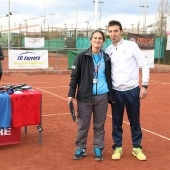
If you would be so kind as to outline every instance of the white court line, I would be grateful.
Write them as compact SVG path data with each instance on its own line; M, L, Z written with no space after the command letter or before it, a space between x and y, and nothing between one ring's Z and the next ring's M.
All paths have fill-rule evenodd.
M156 82L158 83L150 83L148 84L152 84L165 85L169 85L170 83L166 82L158 82L160 83Z
M67 115L71 113L61 113L59 114L54 114L42 115L43 117L54 116Z
M170 140L170 138L168 138L164 136L158 134L154 132L148 130L144 128L140 128L143 130L150 133L165 139L168 140ZM127 121L123 121L124 123L129 125L131 123L125 122ZM107 115L110 117L113 117L109 115Z
M167 140L170 140L170 138L168 138L159 134L156 133L143 128L141 129L143 130L154 135L158 136ZM52 95L58 97L62 99L67 100L67 99L60 96L47 91L43 90L39 88L36 89L38 89ZM128 122L123 121L124 123L129 124ZM108 115L106 116L113 117L109 115ZM54 114L52 115L56 115L58 114ZM61 113L61 115L62 115L62 114Z
M163 84L161 83L169 84L170 82L162 81L155 80L151 80L150 79L149 84L151 83L152 84Z
M69 88L69 86L57 86L53 87L55 86L50 87L46 86L47 87L42 87L43 88L63 88L64 87ZM40 88L41 88L41 87L40 87Z
M58 97L62 99L67 100L67 99L55 94L44 90L39 88L35 88L41 90L42 91L52 95Z
M2 84L20 84L17 82L7 82L5 83L0 83L0 84L4 85ZM41 84L48 83L52 83L50 82L29 82L30 84L33 83L43 83Z
M160 83L162 81L154 80L150 80L149 83L154 82L152 83L156 82L154 83Z

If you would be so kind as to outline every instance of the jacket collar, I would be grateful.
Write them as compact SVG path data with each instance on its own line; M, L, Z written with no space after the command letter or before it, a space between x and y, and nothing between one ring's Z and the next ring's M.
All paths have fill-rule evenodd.
M88 55L92 57L92 48L90 47L85 51L85 55ZM101 50L102 52L104 51L102 50Z
M92 57L92 50L90 46L85 52L84 54ZM106 60L110 60L111 58L105 53L103 53L103 54L106 59ZM102 49L102 51L103 51L103 50Z
M90 46L85 52L85 55L88 55L92 57L92 50Z
M116 44L118 45L115 45L112 43L113 46L118 46L123 43L124 39L123 38Z

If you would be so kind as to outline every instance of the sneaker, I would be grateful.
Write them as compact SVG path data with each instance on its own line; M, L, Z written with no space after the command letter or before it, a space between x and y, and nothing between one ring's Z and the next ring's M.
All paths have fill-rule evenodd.
M136 157L137 157L138 160L146 160L146 156L145 155L140 147L136 148L133 148L132 154Z
M122 149L122 147L116 147L112 156L112 159L115 160L119 160L120 159L122 154L123 154Z
M74 160L79 160L84 156L86 155L86 150L84 149L80 150L82 149L77 149L75 152L74 156L73 157Z
M95 161L102 161L103 159L102 150L99 148L94 148L94 157Z

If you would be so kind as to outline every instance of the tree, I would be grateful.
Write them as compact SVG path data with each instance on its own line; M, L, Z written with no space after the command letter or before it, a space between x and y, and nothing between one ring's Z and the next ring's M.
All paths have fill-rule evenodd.
M156 32L161 36L165 36L166 34L166 21L167 17L166 19L167 15L168 15L170 14L170 10L168 0L160 0L160 4L158 8L158 13L156 17L157 22L156 26L157 24Z

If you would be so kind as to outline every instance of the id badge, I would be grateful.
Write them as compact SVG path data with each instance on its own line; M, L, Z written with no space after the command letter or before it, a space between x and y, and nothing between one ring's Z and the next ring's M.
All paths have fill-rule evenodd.
M99 81L97 79L93 79L93 83L95 84Z

